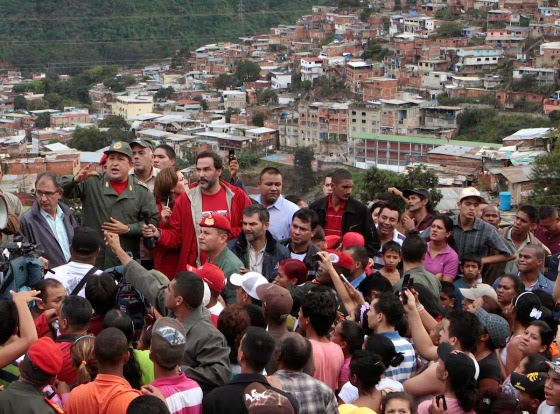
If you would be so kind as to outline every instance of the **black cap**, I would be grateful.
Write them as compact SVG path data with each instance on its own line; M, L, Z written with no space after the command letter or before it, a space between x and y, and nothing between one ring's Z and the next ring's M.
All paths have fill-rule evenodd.
M532 372L525 375L515 372L511 372L511 383L514 388L521 391L526 392L532 396L532 397L537 398L541 401L545 400L544 395L544 388L546 380L548 377L546 373L540 372Z
M403 191L403 195L405 198L409 198L412 194L418 195L421 199L428 199L428 201L431 201L431 194L428 190L421 188L417 188L419 189L407 189Z
M98 235L94 230L88 227L80 227L75 229L74 234L72 241L72 249L76 252L82 254L91 254L99 249Z

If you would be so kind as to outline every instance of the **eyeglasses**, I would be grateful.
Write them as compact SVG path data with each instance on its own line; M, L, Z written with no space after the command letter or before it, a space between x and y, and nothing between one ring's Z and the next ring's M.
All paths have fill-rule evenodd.
M46 196L49 198L51 198L58 194L58 191L48 191L36 190L36 196L37 198L41 198L42 196Z

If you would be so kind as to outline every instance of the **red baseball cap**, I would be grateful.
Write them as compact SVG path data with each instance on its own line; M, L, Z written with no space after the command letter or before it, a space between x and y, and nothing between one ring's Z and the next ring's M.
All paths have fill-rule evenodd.
M329 235L324 237L327 244L327 249L333 249L337 248L341 241L341 237L339 236L333 235Z
M63 356L61 350L51 338L47 337L41 337L30 346L27 353L27 356L34 365L46 373L52 375L57 375L60 373L63 363Z
M197 274L200 278L206 282L211 290L221 293L226 284L226 278L224 273L219 267L211 263L207 263L202 266L198 268L193 267L189 265L186 266L187 271Z
M333 265L349 270L351 270L354 262L351 256L343 252L338 251L330 249L327 249L326 252L329 253L329 257Z
M347 247L356 245L364 247L365 245L365 241L364 237L360 233L354 232L347 232L343 237L342 239L342 243L343 249L346 249Z
M210 214L203 218L199 224L202 227L215 228L223 230L231 234L231 226L229 220L225 216L217 214Z

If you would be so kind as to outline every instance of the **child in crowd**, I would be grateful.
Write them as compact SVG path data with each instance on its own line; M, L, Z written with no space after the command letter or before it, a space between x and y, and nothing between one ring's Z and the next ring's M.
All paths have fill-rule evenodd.
M384 265L377 273L386 278L390 281L391 285L395 285L401 278L401 274L398 268L399 265L402 260L401 251L401 246L397 242L393 241L389 241L383 245L381 255Z
M461 309L463 300L464 298L459 289L464 288L470 288L475 286L480 282L479 280L481 276L482 266L482 261L479 255L472 253L468 253L463 256L460 267L462 277L454 282L456 292L455 309Z
M407 394L403 392L393 392L385 395L382 400L381 405L381 414L416 414L417 412L416 406L415 402L413 398Z
M456 292L454 284L450 282L446 281L441 281L442 288L440 294L440 303L443 308L447 310L451 310L454 309L456 300Z
M364 341L364 331L362 327L355 322L348 320L344 320L335 325L334 333L332 341L340 346L344 355L344 363L340 371L339 378L339 384L338 389L341 389L344 384L349 381L349 369L352 357L352 356L356 351L361 349Z

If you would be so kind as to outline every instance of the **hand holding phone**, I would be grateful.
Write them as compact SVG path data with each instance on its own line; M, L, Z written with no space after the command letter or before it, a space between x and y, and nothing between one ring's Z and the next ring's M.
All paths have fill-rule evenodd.
M443 411L445 411L447 410L447 406L446 401L444 394L440 394L436 395L436 404L439 409L440 401L442 402Z
M410 274L405 274L401 287L401 299L403 304L406 305L408 300L408 299L404 292L409 286L410 280Z

